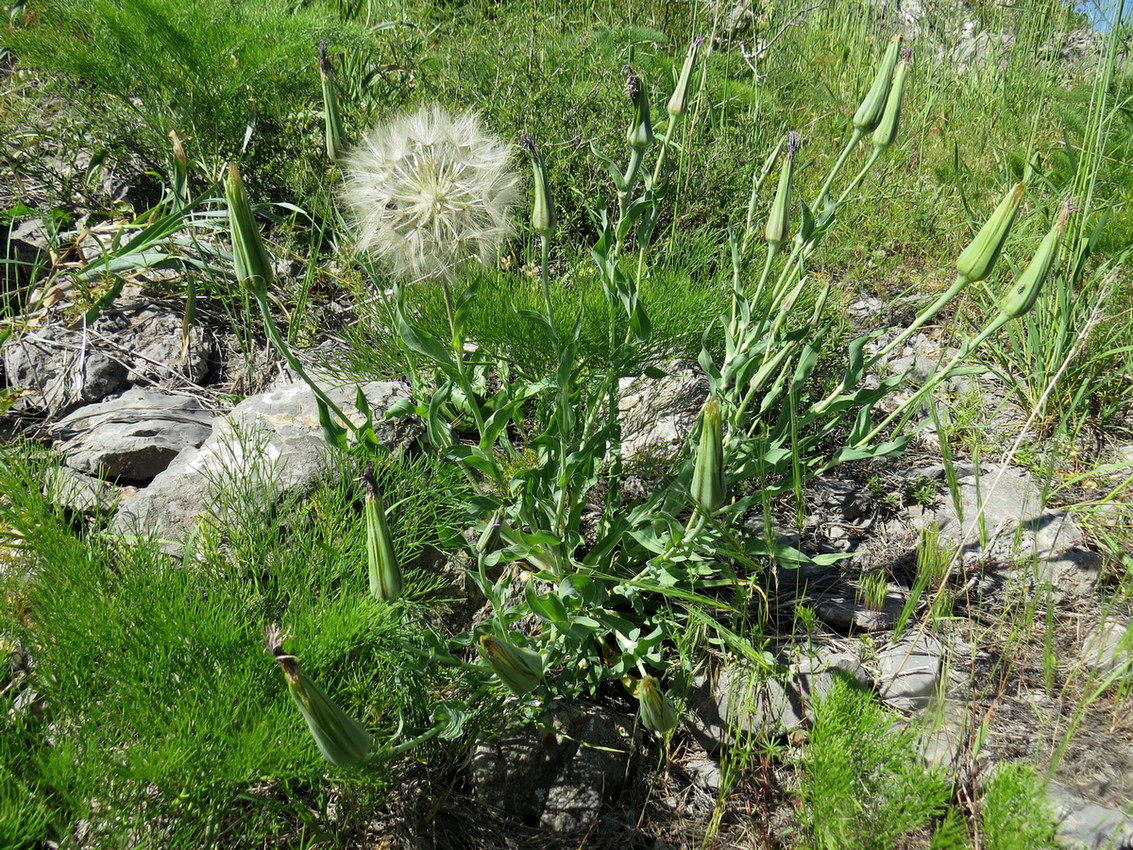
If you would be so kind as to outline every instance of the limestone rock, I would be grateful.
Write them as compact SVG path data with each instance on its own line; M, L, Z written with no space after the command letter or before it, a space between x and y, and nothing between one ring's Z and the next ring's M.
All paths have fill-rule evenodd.
M211 433L214 412L203 410L195 399L133 389L114 399L83 407L51 426L50 432L56 439L56 447L64 454L66 463L76 471L113 480L149 481L163 471L184 448L200 446Z
M1104 622L1095 627L1086 637L1083 643L1081 654L1083 661L1089 669L1104 676L1108 676L1122 670L1127 670L1133 662L1133 634L1130 630L1130 621L1124 620Z
M1058 822L1057 835L1060 844L1068 850L1127 850L1133 846L1133 819L1121 811L1097 804L1080 797L1058 783L1052 782L1047 787L1048 800L1055 811Z
M941 684L944 651L939 639L926 632L915 632L878 652L878 686L881 701L891 707L906 711L925 707L937 695Z
M848 676L864 684L868 680L857 658L853 654L823 648L813 654L804 653L789 665L785 677L765 678L749 667L737 666L724 669L713 684L703 677L695 681L688 701L690 729L707 751L714 752L729 744L735 731L783 734L799 728L813 720L813 707L830 693L838 677Z
M185 448L151 484L121 506L112 524L116 533L154 535L175 548L208 515L231 517L235 511L269 511L285 497L303 495L326 473L329 448L322 435L315 397L305 383L291 383L249 398L217 422L210 437L198 448ZM391 448L408 443L419 435L420 423L384 423L384 414L395 401L408 397L408 388L395 382L373 382L361 388L370 405L379 443ZM360 424L363 416L354 409L356 386L329 388L328 395Z
M622 426L623 456L636 462L646 463L651 459L669 459L680 450L696 420L707 395L707 382L704 377L687 372L670 374L660 378L639 377L622 379L620 407Z
M2 349L4 369L8 386L31 390L13 406L14 410L43 408L56 415L64 415L85 404L100 401L123 387L126 381L127 369L122 363L90 345L88 337L58 325L33 330L7 342Z

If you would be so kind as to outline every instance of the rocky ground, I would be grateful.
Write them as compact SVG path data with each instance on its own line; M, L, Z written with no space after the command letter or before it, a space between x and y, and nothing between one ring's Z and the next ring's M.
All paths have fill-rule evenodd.
M1048 795L1066 848L1133 848L1133 713L1128 693L1133 661L1129 606L1111 594L1121 564L1094 544L1098 525L1133 526L1128 507L1110 505L1077 514L1046 497L1043 480L1018 465L960 459L946 466L937 433L928 428L913 455L899 462L869 464L813 484L803 527L775 529L808 552L847 554L839 566L783 571L767 590L776 658L788 673L767 682L740 663L707 663L689 692L685 720L665 752L634 733L633 706L617 702L576 706L474 749L467 764L438 771L412 767L386 811L359 832L358 846L686 848L702 846L705 834L717 835L717 846L759 848L790 845L797 797L791 752L804 745L813 705L844 675L871 687L881 702L926 725L922 757L951 771L961 787L975 788L997 763L1021 758L1054 768ZM157 534L173 551L216 505L216 482L239 476L270 481L277 500L305 492L328 470L313 395L263 348L237 338L225 313L205 298L188 333L183 332L184 299L153 296L181 272L160 268L128 274L116 296L91 313L81 275L106 247L86 230L58 234L34 217L7 228L7 258L53 268L52 284L32 293L37 281L19 281L26 311L2 349L2 382L10 389L2 429L50 442L66 460L45 487L51 498L80 512L112 512L116 532ZM695 371L682 367L659 379L635 379L623 385L626 450L646 456L680 446L700 407L705 387ZM977 424L1005 446L1025 424L994 381L982 377L949 391L979 395L986 415ZM913 606L925 528L962 553ZM922 375L941 357L943 341L922 333L886 365L892 370ZM774 742L775 758L754 758L739 772L728 761L743 735ZM377 420L408 389L394 381L363 386ZM1133 469L1133 446L1110 446L1100 453L1115 481ZM850 308L859 324L883 322L893 307L864 298ZM416 438L414 426L384 424L378 434L390 446ZM1011 613L1029 607L1044 629L1016 630ZM341 406L352 410L355 388L336 390ZM926 615L942 595L951 603L934 618Z
M545 723L478 745L466 766L435 775L421 769L401 786L390 810L368 827L373 835L401 835L407 847L569 846L610 847L695 847L710 828L722 846L761 847L789 844L794 797L791 759L768 760L735 774L726 763L739 734L776 741L782 753L804 745L812 706L844 675L873 688L881 702L927 724L923 756L974 785L998 762L1021 758L1055 766L1049 792L1065 847L1133 847L1133 717L1127 697L1131 661L1128 608L1106 594L1113 568L1094 550L1088 525L1045 499L1042 482L1022 467L957 460L949 474L928 431L916 455L899 462L871 465L816 482L808 494L809 513L792 540L811 552L855 553L837 566L781 572L768 597L779 633L773 649L788 675L767 682L740 663L707 664L688 696L686 719L666 753L633 736L633 706L612 703L564 709ZM233 475L270 477L262 466L271 463L276 499L307 491L327 467L312 393L260 351L241 358L222 323L203 321L184 339L178 302L146 298L139 288L123 294L87 324L74 321L67 292L28 321L2 348L5 383L23 389L4 417L7 427L52 442L66 462L46 485L51 497L80 511L115 511L110 527L123 534L143 529L177 546L215 504L215 483ZM648 453L678 445L701 403L704 383L687 369L624 384L626 445ZM924 529L939 529L939 540L962 553L945 577L910 609ZM939 356L937 341L921 335L888 368L915 371ZM408 390L394 381L364 386L376 419ZM1029 605L1046 629L1019 631L1005 613ZM1008 406L983 425L1008 436L1018 427ZM384 426L378 433L389 445L415 438L414 428ZM952 600L947 616L923 616L942 593ZM1110 458L1130 464L1130 447L1116 447ZM984 379L974 389L996 399L995 384ZM352 406L354 387L337 390L343 407ZM1128 522L1115 505L1106 521Z

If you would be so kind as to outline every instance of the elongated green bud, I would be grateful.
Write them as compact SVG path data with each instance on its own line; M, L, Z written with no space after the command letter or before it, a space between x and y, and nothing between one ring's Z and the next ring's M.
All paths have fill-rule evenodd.
M674 117L683 116L687 110L688 95L690 84L691 74L694 68L698 52L705 39L703 36L697 36L689 47L675 88L667 104L667 112Z
M1025 183L1019 182L1007 194L971 243L961 254L956 263L958 273L970 282L978 282L984 280L991 272L1007 239L1016 217L1025 189Z
M910 64L911 50L905 49L893 75L892 84L883 114L872 138L872 142L875 147L884 149L890 146L896 138L907 73Z
M1062 240L1066 231L1071 208L1068 202L1044 238L1027 268L1016 280L1006 294L1001 304L1000 310L1008 319L1016 319L1031 310L1040 294L1045 281L1056 262Z
M718 398L711 395L701 410L701 429L690 491L694 501L704 511L711 515L723 507L726 497L726 486L724 468L722 407Z
M508 641L501 640L492 635L488 634L480 637L477 646L479 652L499 679L517 696L522 696L534 690L543 679L544 674L542 657L535 651L519 647Z
M639 702L639 713L643 726L653 732L659 734L663 734L670 731L676 727L678 722L677 712L673 704L663 692L657 680L651 676L645 676L638 684L636 689Z
M776 195L771 208L766 228L766 239L769 244L776 247L786 240L788 235L791 204L791 195L794 167L798 146L797 132L791 130L788 138L786 158L781 169Z
M881 120L891 89L891 81L898 58L902 37L899 33L891 39L870 89L861 103L853 118L853 126L863 134L874 130Z
M520 141L531 162L533 173L534 199L531 216L532 230L541 235L550 236L557 224L552 194L545 162L537 152L532 135L525 133Z
M627 77L627 92L633 104L634 113L632 122L627 132L627 140L631 147L641 149L649 146L653 142L654 137L650 119L650 111L647 88L636 73L628 66L624 66L623 71Z
M319 43L318 61L324 109L326 150L329 159L334 163L346 148L346 138L339 108L337 88L334 81L333 70L326 53L326 38Z
M327 761L338 767L359 767L370 759L372 744L371 736L362 724L344 712L312 681L299 664L298 659L282 651L282 636L278 628L273 626L267 629L267 649L279 664L284 674L289 694L301 713L318 748Z
M402 592L403 578L395 554L382 500L373 474L372 462L360 478L366 491L364 509L367 534L367 554L370 592L376 599L391 602L399 598Z
M272 265L256 224L240 173L233 162L228 169L228 177L225 184L225 195L229 216L235 271L238 281L257 297L266 297L268 286L273 277Z

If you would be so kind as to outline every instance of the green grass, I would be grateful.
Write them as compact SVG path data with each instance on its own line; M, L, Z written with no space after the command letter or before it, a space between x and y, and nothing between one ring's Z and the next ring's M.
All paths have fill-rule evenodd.
M917 753L917 731L896 728L896 716L879 707L873 694L848 678L838 678L828 697L815 708L815 718L800 764L801 818L809 846L823 850L887 850L916 835L931 835L935 824L944 816L952 791L943 773L926 769Z
M985 784L980 805L980 823L984 845L989 850L1052 850L1062 845L1054 839L1056 821L1045 798L1044 783L1033 766L1024 762L1011 762L998 765Z
M20 642L36 661L32 672L6 689L3 734L0 738L0 782L7 790L0 813L0 829L30 842L36 833L59 840L85 821L94 841L111 845L133 832L146 844L172 847L241 846L254 835L273 845L315 836L328 827L315 822L332 788L373 801L393 775L381 765L353 775L327 769L283 686L283 680L264 648L264 628L277 621L292 638L285 645L336 700L384 739L403 721L409 726L428 725L428 692L443 683L414 664L416 602L407 609L378 603L365 592L364 532L353 484L321 487L308 502L282 511L217 525L180 563L150 544L130 545L92 530L78 533L67 513L45 506L25 476L42 467L8 453L0 464L0 478L13 498L0 513L4 526L18 530L26 579L6 577L7 612L0 625L6 643ZM419 491L391 522L400 542L437 544L444 522L435 507L444 490ZM432 584L411 571L408 599L421 599ZM8 715L13 701L34 698L37 709ZM411 467L390 463L383 478L400 480Z

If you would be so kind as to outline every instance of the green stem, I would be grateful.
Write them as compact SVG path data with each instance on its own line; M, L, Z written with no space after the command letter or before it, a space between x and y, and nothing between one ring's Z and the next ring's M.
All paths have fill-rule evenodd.
M838 200L836 206L840 206L847 199L849 195L859 187L876 162L884 152L886 148L875 145L871 154L865 165L859 172L854 179L846 188Z
M855 128L849 141L843 150L818 193L812 209L817 209L829 191L836 177L852 152L864 136L864 132L860 128Z
M980 346L993 334L1011 320L1004 314L1000 312L981 332L978 336L969 342L965 342L944 368L935 370L933 376L919 389L864 437L855 443L853 447L857 448L866 446L882 433L900 417L907 417L909 411L915 409L925 397L937 389L956 365Z
M630 159L622 181L624 189L618 192L619 216L619 223L624 218L629 201L638 180L643 159L644 147L634 145L631 149Z
M271 315L266 293L253 289L252 294L256 301L263 317L265 332L270 342L283 357L292 371L308 385L314 395L352 432L356 431L355 425L315 382L282 336Z
M555 330L554 315L549 285L549 276L548 272L549 262L549 236L545 233L540 233L541 262L540 269L540 277L543 293L547 318L553 334L557 341L557 334Z

